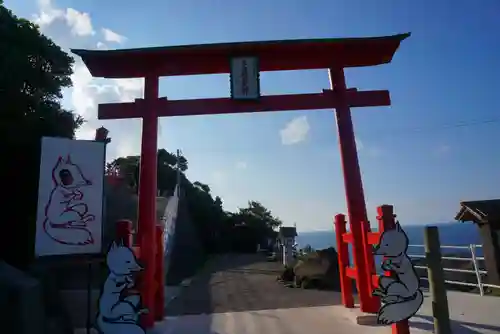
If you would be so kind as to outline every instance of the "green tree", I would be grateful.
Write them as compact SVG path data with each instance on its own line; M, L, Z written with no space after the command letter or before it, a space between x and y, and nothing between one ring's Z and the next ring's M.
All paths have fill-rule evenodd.
M188 162L186 158L184 156L180 155L178 160L177 161L177 165L182 172L185 172L188 168Z
M277 236L275 229L279 227L282 223L280 219L274 216L270 210L263 206L260 202L254 201L249 201L247 208L240 208L238 212L230 215L228 218L234 234L229 234L229 239L239 239L237 243L247 245L244 247L248 250L254 250L257 244L267 244L268 238L274 238Z
M186 158L182 156L178 159L176 155L164 149L158 149L157 184L159 192L163 194L172 192L177 182L177 173L176 169L179 161L181 172L181 185L184 195L182 200L186 205L191 219L196 229L196 236L207 253L236 250L250 251L255 250L258 243L264 243L269 238L275 238L277 234L276 229L282 224L280 219L274 216L270 210L263 206L260 202L254 201L248 202L248 207L240 209L235 213L223 211L223 200L218 196L213 196L209 185L199 181L191 182L182 171L186 170L188 163ZM130 156L128 157L121 157L108 164L108 170L118 170L132 184L137 184L140 156Z
M9 190L9 205L3 212L2 222L4 231L9 231L9 236L2 244L1 255L13 264L21 266L30 261L33 255L33 245L38 193L38 184L40 153L40 139L44 136L74 138L75 132L83 122L83 118L61 107L62 89L71 86L71 79L73 59L52 41L41 33L36 25L28 20L17 17L0 2L0 75L0 99L2 103L0 118L0 136L3 156L8 158L2 163L1 174L16 182L16 186Z
M178 160L177 155L169 152L164 149L160 149L159 151L158 149L158 164L164 166L179 167L179 169L183 172L187 170L188 168L188 162L187 160L184 156L180 155Z
M115 171L116 172L125 179L126 184L133 189L136 190L138 183L138 176L139 156L128 156L126 157L120 157L114 160L106 165L106 171L110 173Z
M271 211L263 206L260 202L254 201L249 201L247 208L240 209L240 213L241 215L254 218L250 221L259 222L262 224L270 231L276 229L282 225L282 221L278 218L273 216Z
M210 194L211 189L210 188L207 184L202 183L198 181L195 181L193 184L194 186L198 188L202 191L207 192L205 193Z
M220 208L222 211L223 203L222 199L218 196L216 196L214 200L214 205L215 203L216 207Z

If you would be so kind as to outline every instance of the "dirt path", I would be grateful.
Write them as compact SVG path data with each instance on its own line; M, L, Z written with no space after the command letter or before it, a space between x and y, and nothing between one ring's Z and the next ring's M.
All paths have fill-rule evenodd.
M282 266L276 262L267 262L264 256L255 254L247 255L223 255L211 260L200 275L193 281L189 287L184 288L180 295L167 306L166 312L167 316L174 316L192 314L204 314L230 312L249 311L303 307L335 305L340 304L340 294L336 292L298 289L288 288L277 282L276 277L281 271Z

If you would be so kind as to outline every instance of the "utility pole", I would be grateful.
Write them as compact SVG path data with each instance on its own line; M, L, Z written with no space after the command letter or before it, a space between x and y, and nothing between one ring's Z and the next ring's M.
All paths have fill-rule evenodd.
M181 196L180 191L181 193L181 186L180 188L181 182L181 170L180 157L182 157L182 151L178 149L177 148L176 154L177 162L177 166L176 164L177 170L176 169L177 175L177 182L176 186L177 190L177 196L179 197Z
M177 171L176 169L177 175L177 183L178 187L180 185L181 175L180 160L181 154L182 152L178 149L177 149L176 153L177 161L177 165L176 163Z

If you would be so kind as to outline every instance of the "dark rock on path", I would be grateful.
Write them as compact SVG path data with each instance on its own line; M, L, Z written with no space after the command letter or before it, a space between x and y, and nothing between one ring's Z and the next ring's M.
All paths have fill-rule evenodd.
M279 277L278 279L283 282L288 286L307 288L311 288L331 290L340 290L338 262L338 256L336 251L333 247L321 250L315 251L300 258L293 268L286 268Z

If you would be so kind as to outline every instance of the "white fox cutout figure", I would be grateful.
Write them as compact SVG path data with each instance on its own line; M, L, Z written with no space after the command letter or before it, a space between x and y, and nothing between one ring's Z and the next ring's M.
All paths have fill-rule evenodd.
M141 308L140 301L140 295L136 294L127 295L127 291L135 286L134 274L144 269L138 262L132 250L128 247L124 246L122 242L119 243L113 242L107 254L106 261L109 270L109 274L102 288L99 303L99 309L96 321L96 329L102 334L144 334L145 330L139 325L139 315L148 312L146 308Z
M43 224L43 229L51 239L59 243L69 245L86 245L94 243L94 239L87 225L95 220L95 215L91 214L85 200L84 188L92 185L92 182L85 177L79 166L71 161L70 154L65 158L59 157L52 171L53 188L50 194L49 200L45 207L45 218Z
M423 294L420 288L420 280L407 253L409 240L406 234L397 221L394 228L383 232L380 238L380 242L374 249L374 254L384 256L384 260L382 264L382 269L386 271L390 271L393 277L389 277L382 275L379 278L379 284L378 288L374 290L373 295L380 297L383 305L379 310L377 319L379 324L388 325L408 319L415 315L420 308L423 302Z

